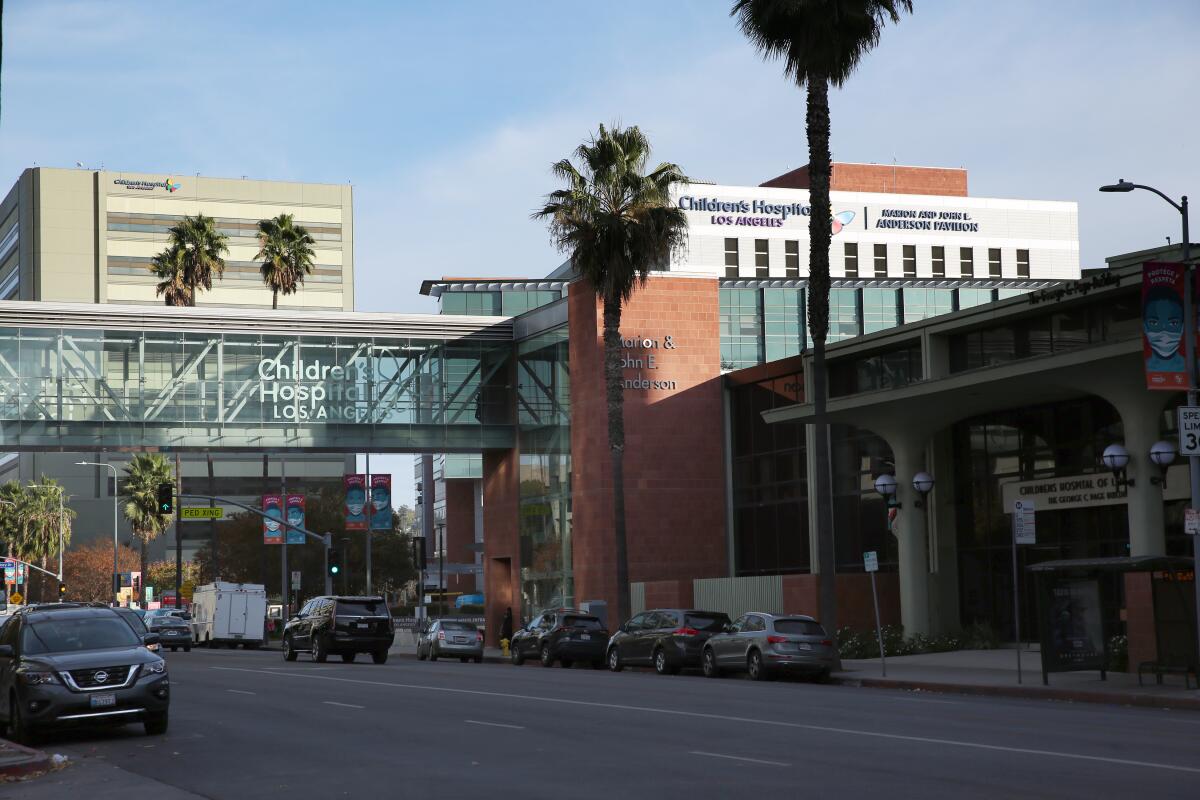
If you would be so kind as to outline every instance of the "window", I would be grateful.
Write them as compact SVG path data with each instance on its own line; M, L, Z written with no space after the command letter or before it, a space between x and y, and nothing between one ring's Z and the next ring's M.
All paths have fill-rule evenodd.
M904 245L902 253L903 277L916 277L916 249L914 245Z
M934 246L932 249L932 277L945 277L945 250L944 246Z
M952 312L953 308L953 289L903 288L902 295L904 322L909 323Z
M729 619L726 615L719 613L686 613L684 626L705 632L718 633L722 631L725 625L729 623Z
M863 292L863 333L870 333L894 327L900 323L898 309L899 293L897 289L865 288Z
M632 618L629 621L625 626L625 631L634 631L642 629L645 625L647 615L645 613L636 615Z
M602 625L599 619L595 617L583 616L564 616L562 623L563 627L579 628L591 630L600 630Z
M797 240L787 240L785 243L785 277L799 277L799 244Z
M830 290L829 307L829 322L828 343L860 335L862 331L858 300L859 296L859 291L855 289L835 288Z
M777 619L774 623L775 632L787 635L820 636L826 636L824 629L817 623L812 621L800 619Z
M960 277L974 277L973 249L965 246L960 249Z
M761 617L751 615L746 618L746 623L742 630L750 632L765 631L766 628L765 623Z
M858 277L859 272L858 267L858 244L847 242L844 246L844 273L846 277Z
M726 277L738 277L739 256L738 243L738 239L734 238L725 238L725 255Z
M887 244L874 244L874 275L878 277L887 277L888 272L887 269L888 262L887 257Z
M62 619L49 618L32 623L25 621L21 629L21 651L23 655L32 655L134 647L140 643L132 628L119 617L88 616Z
M1000 278L1002 274L1001 251L999 248L989 248L988 253L989 273L989 277L994 278Z
M1029 250L1016 250L1017 278L1030 278Z
M755 257L756 277L764 278L769 276L769 247L767 239L755 239Z

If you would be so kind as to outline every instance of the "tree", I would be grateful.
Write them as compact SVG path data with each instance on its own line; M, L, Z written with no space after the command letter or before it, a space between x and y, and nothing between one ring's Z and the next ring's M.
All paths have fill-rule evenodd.
M172 558L151 562L147 565L143 573L143 585L155 587L157 594L167 589L174 589L175 584L176 566ZM199 564L193 561L183 563L183 571L182 582L196 584L199 580Z
M215 220L201 213L194 217L186 216L176 225L169 229L169 242L167 247L152 260L149 268L160 280L155 293L165 296L167 305L195 305L196 294L200 289L211 290L214 275L221 278L226 267L222 256L228 252L227 241L228 237L217 230Z
M127 500L124 506L124 515L140 545L140 570L145 577L147 571L146 550L147 544L162 534L170 524L174 515L159 514L157 495L159 485L163 483L175 484L173 471L168 457L158 453L139 453L124 467L125 479L122 494Z
M67 598L73 601L108 603L112 598L113 591L111 574L113 550L111 543L103 540L97 541L67 550L64 559L64 582L67 587ZM128 572L140 569L137 552L124 545L118 547L118 572Z
M291 214L281 214L275 218L261 220L258 224L260 249L255 258L262 261L260 269L264 283L272 292L272 308L277 309L279 294L290 295L296 292L306 276L313 272L315 253L312 246L316 242L305 227L295 225Z
M831 176L829 86L841 87L867 53L879 42L886 21L899 22L901 11L912 12L912 0L736 0L731 11L740 28L765 59L783 59L785 75L807 91L806 130L809 149L810 212L810 273L808 283L808 320L813 345L812 378L814 426L816 517L820 581L818 610L827 630L836 630L835 544L830 476L825 355L829 321L831 214L829 193Z
M0 533L6 553L28 563L36 563L45 570L51 556L56 556L62 546L69 545L75 513L60 500L62 486L52 479L42 474L39 483L26 485L11 481L0 487ZM44 600L48 582L36 570L30 577L30 584L38 586Z
M547 195L546 204L534 217L548 220L551 236L560 251L568 254L574 270L589 282L603 308L604 374L613 490L613 517L618 619L627 619L630 611L629 582L624 499L623 456L625 446L620 326L623 307L653 269L667 267L671 257L686 244L687 222L684 212L673 205L669 196L672 185L689 182L678 165L665 162L645 173L652 147L638 127L608 129L601 124L598 134L574 150L578 166L566 158L553 165L552 172L566 186Z

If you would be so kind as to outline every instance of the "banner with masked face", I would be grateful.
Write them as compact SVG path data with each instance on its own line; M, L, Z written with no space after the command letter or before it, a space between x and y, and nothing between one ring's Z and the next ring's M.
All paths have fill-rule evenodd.
M289 494L286 498L286 521L292 525L304 527L305 523L305 495ZM306 538L304 533L289 527L286 534L287 544L304 544Z
M372 474L371 479L371 504L370 531L389 531L393 530L391 499L391 474Z
M365 474L348 474L344 476L345 496L345 513L346 517L345 530L368 530L367 503L368 488Z
M1143 333L1143 351L1147 388L1153 390L1182 390L1188 388L1187 359L1190 348L1188 340L1184 336L1184 294L1186 283L1186 273L1183 264L1173 263L1147 262L1143 268L1142 305Z
M282 544L284 540L283 527L280 522L284 517L283 498L278 495L264 495L263 500L263 512L267 515L263 522L263 528L264 544Z

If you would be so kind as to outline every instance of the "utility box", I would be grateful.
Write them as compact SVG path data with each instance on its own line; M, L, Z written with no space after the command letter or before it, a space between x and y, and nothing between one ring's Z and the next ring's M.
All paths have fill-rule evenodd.
M608 611L608 606L606 601L602 600L594 600L581 603L580 610L598 617L605 628L609 628Z

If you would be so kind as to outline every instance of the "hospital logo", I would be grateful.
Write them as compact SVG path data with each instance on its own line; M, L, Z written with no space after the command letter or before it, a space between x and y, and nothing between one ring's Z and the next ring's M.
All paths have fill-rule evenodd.
M855 211L843 211L833 216L831 227L831 235L836 235L845 227L851 223L855 217Z

